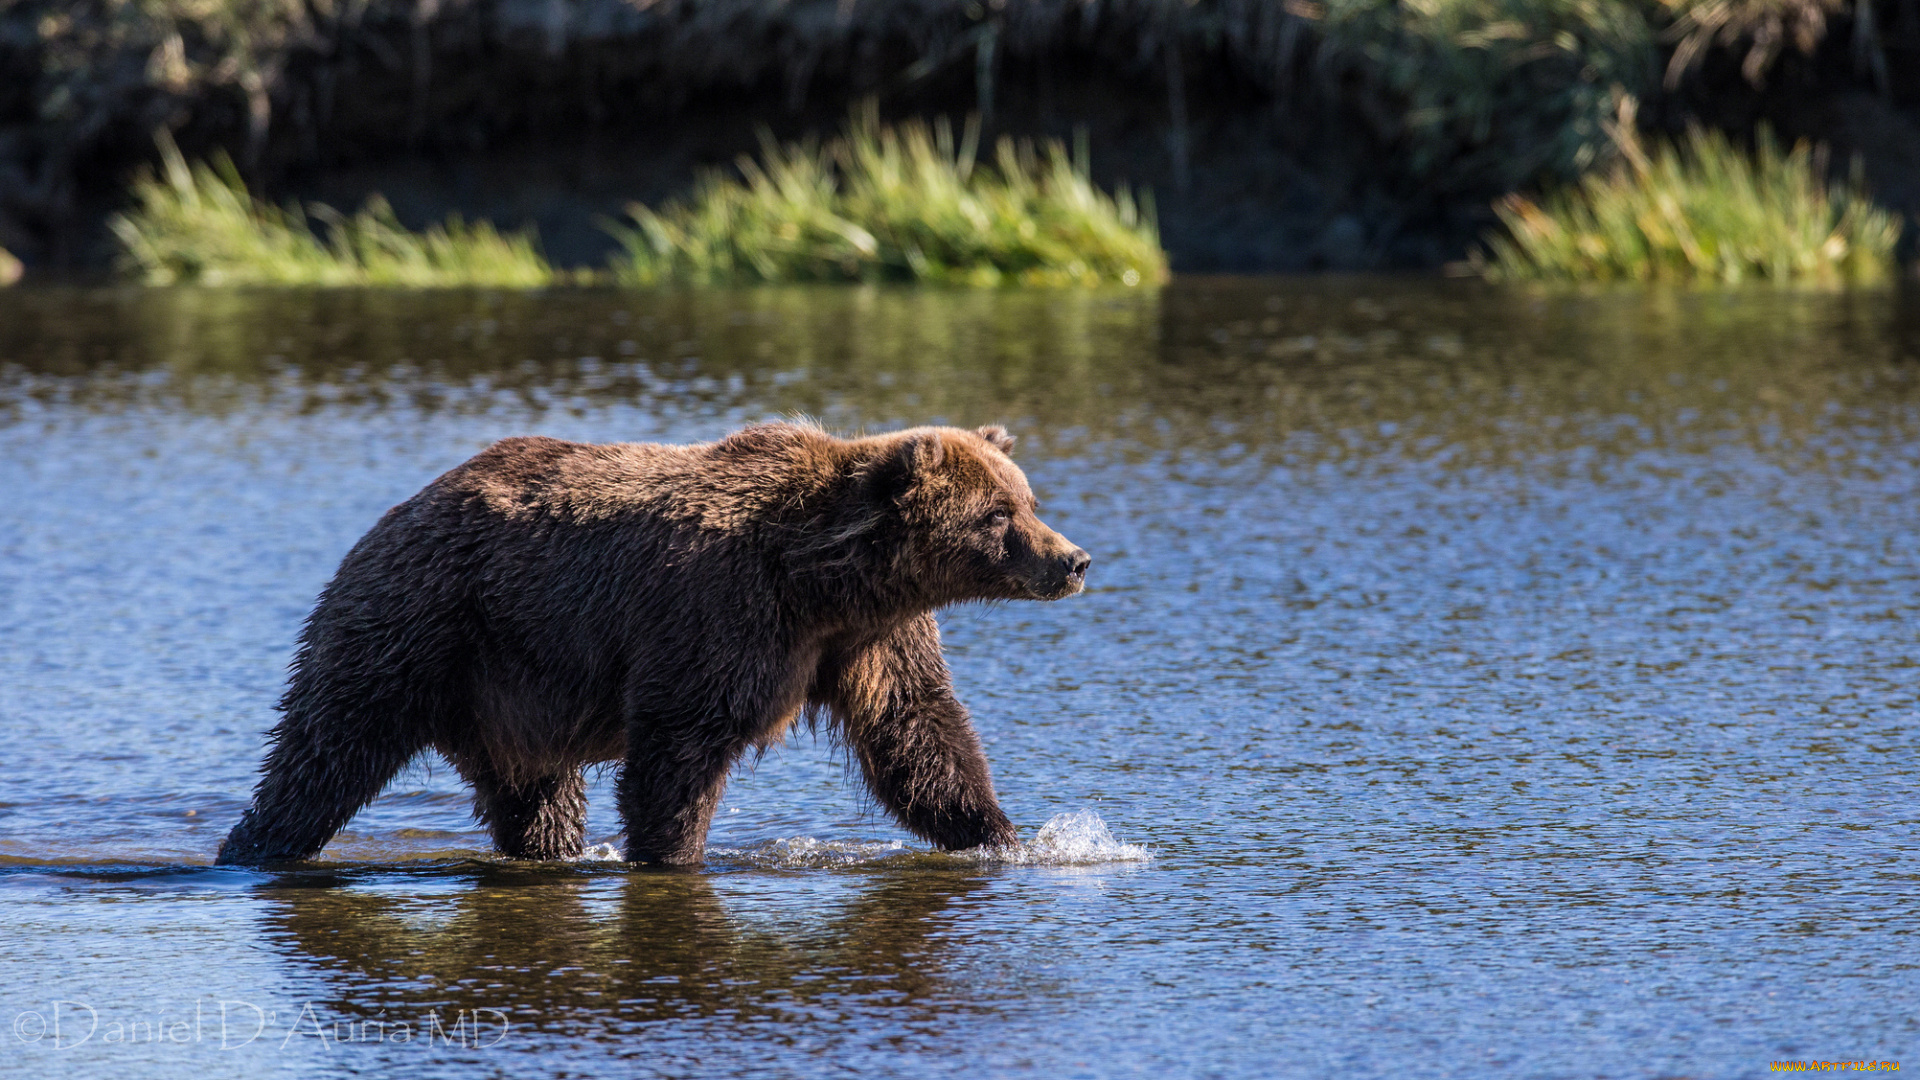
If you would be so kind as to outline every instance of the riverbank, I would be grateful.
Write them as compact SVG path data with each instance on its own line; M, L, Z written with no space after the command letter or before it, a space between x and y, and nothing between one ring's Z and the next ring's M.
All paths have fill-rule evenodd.
M972 3L961 0L658 0L371 0L353 5L267 0L253 6L30 2L0 7L0 241L38 274L103 272L114 254L105 221L126 206L133 174L156 157L152 132L167 127L191 158L226 149L264 195L356 207L377 192L416 230L453 212L510 230L531 225L558 266L602 265L617 243L598 224L637 201L655 205L688 192L698 174L756 148L758 128L789 139L839 128L852 102L874 97L887 117L984 114L986 134L1067 138L1084 131L1096 184L1150 189L1175 271L1275 271L1436 267L1463 257L1495 221L1494 199L1571 180L1608 156L1601 124L1623 92L1640 97L1645 128L1674 134L1692 120L1746 137L1766 122L1784 137L1828 140L1837 164L1861 155L1868 189L1896 212L1920 211L1920 28L1899 3L1779 0L1748 6L1781 15L1778 27L1714 38L1685 66L1687 0L1453 0L1414 8L1377 0L1250 0ZM1769 32L1781 47L1749 65Z

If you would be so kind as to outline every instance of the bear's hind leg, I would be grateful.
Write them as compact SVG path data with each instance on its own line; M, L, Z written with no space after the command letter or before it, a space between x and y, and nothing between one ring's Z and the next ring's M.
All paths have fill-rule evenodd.
M408 725L397 723L345 732L334 726L300 722L289 716L271 734L272 743L252 804L222 844L215 862L222 865L251 865L311 858L424 747L407 733Z
M715 746L701 745L698 734L677 741L644 724L630 728L628 754L617 784L620 813L626 829L626 860L646 864L693 865L703 860L706 838L714 811L721 800L730 771L747 744L742 739L728 739Z
M587 801L585 779L579 769L522 779L510 784L491 768L462 766L461 770L475 788L475 814L489 827L499 853L516 860L557 860L577 858L584 850Z

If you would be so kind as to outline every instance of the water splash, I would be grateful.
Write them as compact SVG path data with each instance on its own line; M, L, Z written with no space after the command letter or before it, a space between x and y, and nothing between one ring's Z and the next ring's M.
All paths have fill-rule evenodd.
M1121 843L1098 814L1088 808L1054 815L1040 829L1031 843L1016 848L984 849L978 854L981 861L1000 864L1066 866L1148 861L1152 856L1144 846Z
M611 842L587 846L574 861L579 862L591 862L624 861L624 854L620 848Z

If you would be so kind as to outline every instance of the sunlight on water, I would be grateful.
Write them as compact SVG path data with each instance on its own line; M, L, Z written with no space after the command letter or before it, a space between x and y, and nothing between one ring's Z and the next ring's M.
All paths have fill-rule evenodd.
M927 858L952 858L993 866L1066 866L1149 861L1152 856L1144 846L1120 842L1097 813L1085 809L1053 815L1038 831L1032 842L1013 848L988 848L948 854L911 847L901 841L824 840L806 836L776 839L744 847L712 847L708 853L710 863L762 869L826 869L887 862L909 862ZM618 862L623 857L620 848L611 842L589 846L576 862Z
M743 849L715 848L709 850L710 860L774 869L815 869L850 866L878 861L906 854L909 850L902 841L829 841L805 836L772 840Z

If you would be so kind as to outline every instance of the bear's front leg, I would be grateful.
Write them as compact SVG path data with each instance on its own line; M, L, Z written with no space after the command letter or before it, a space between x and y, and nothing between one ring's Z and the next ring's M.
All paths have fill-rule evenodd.
M945 849L1016 845L1017 833L998 805L984 751L964 706L954 697L934 617L929 613L913 619L886 636L825 662L815 692L834 714L875 798L907 829Z
M746 746L745 740L731 734L716 735L722 724L674 724L655 717L629 723L627 755L617 784L619 807L626 833L626 859L631 862L666 865L693 865L701 862L712 816L722 797L728 775Z

